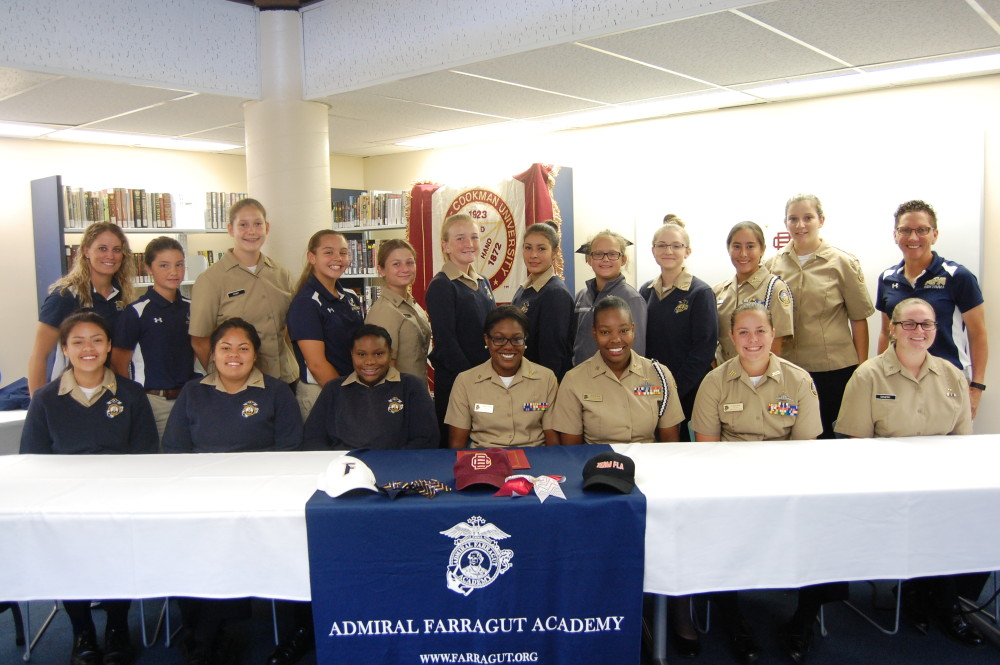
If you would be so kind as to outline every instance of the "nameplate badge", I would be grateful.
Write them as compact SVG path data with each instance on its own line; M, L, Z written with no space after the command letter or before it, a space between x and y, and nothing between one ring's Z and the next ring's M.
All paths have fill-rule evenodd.
M483 413L494 413L494 405L488 404L475 403L474 408L474 412Z
M896 396L892 394L876 394L874 399L883 400L895 400Z
M723 405L723 409L724 413L738 412L742 412L744 409L744 403L730 403Z
M600 394L583 394L583 401L599 402L603 402L603 396Z
M241 289L239 290L230 292L226 295L230 298L245 294L245 289Z

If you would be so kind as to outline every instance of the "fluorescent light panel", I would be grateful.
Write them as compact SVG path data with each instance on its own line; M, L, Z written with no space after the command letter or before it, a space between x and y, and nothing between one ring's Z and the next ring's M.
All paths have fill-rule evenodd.
M504 139L513 139L533 136L550 132L553 128L543 123L530 121L510 121L427 134L396 143L396 145L420 148L436 148L492 141Z
M238 144L192 139L172 138L163 136L136 134L80 129L68 129L51 133L46 138L66 141L134 147L141 147L186 150L193 151L223 151L243 147Z
M40 136L52 132L54 128L44 126L20 123L0 122L0 136L24 138Z
M845 74L823 78L791 81L751 88L744 91L749 94L766 99L776 99L790 97L799 97L885 86L896 84L995 71L1000 71L1000 53L959 59L916 64L858 73Z

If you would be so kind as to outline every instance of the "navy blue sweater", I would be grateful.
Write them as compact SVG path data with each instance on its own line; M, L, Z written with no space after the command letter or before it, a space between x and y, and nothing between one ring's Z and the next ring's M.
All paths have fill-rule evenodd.
M120 454L157 452L159 441L154 419L143 388L131 380L116 375L116 392L106 391L90 407L80 404L70 393L59 395L60 379L54 380L36 391L31 399L21 437L20 454Z
M551 369L560 382L567 370L572 369L573 340L572 329L574 317L574 299L563 279L553 276L539 289L520 287L514 297L512 305L519 307L528 318L529 326L527 345L524 355L528 360Z
M479 287L476 291L457 280L452 280L443 272L438 272L429 284L426 293L426 308L430 321L434 342L434 348L429 356L436 373L454 377L460 373L487 360L490 356L484 344L483 329L486 315L496 307L488 281L484 277L478 280Z
M640 294L647 303L646 356L668 366L677 384L678 393L682 398L698 387L706 374L710 371L718 340L718 317L715 297L710 285L694 276L689 290L676 288L660 300L649 281L641 287Z

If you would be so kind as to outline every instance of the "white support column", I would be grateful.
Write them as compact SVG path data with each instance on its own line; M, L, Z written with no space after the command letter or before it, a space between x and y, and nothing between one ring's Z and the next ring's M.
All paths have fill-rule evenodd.
M327 105L302 99L303 59L301 18L298 11L268 10L260 12L259 30L261 53L261 100L247 103L245 109L246 156L248 192L265 206L272 227L264 251L285 266L296 278L302 267L308 238L318 229L331 227L329 144Z

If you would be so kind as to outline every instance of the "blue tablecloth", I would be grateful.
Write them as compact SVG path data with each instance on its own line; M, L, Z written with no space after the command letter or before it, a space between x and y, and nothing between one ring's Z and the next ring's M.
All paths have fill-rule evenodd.
M319 663L539 663L568 665L633 662L639 661L645 518L645 497L636 489L630 494L583 492L581 472L585 461L608 446L584 446L526 449L531 469L514 473L566 475L565 500L550 497L543 505L534 495L514 498L492 497L494 490L474 489L439 494L432 499L410 494L393 500L378 495L333 499L318 491L306 506L312 592ZM454 450L370 451L355 453L373 469L379 484L434 477L453 486Z

